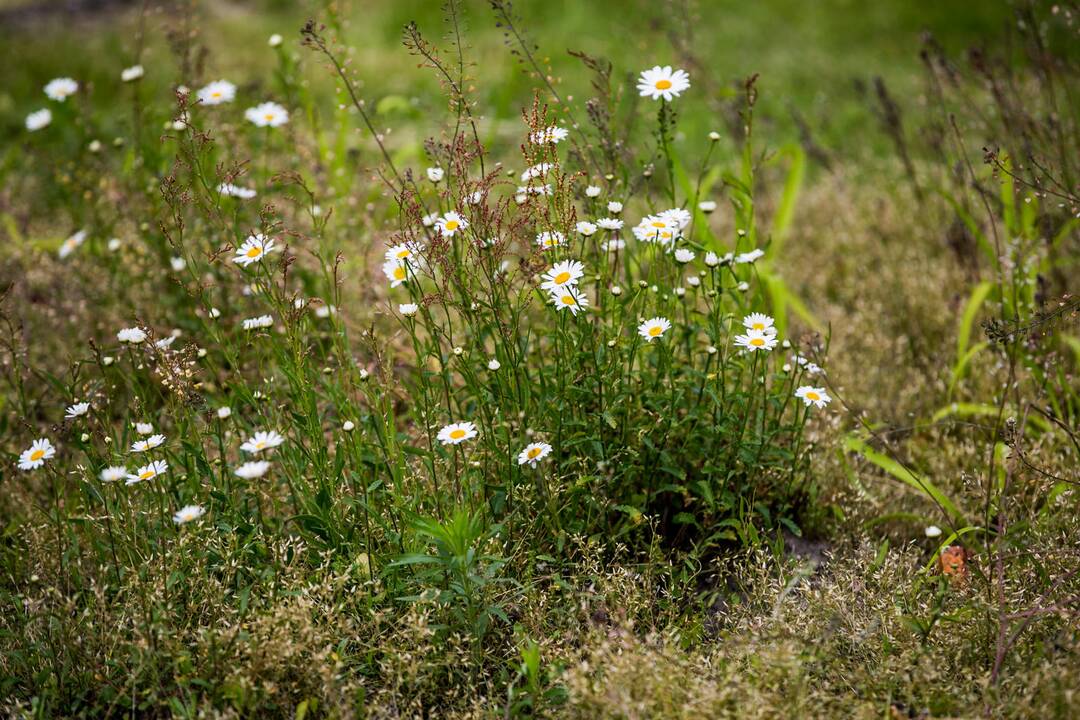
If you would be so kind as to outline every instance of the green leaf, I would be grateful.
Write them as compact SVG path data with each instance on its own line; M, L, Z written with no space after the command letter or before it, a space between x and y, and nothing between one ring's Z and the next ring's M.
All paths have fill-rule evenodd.
M973 325L981 306L994 287L994 283L990 281L984 281L977 284L969 297L962 314L958 332L956 356L958 360L964 357L967 351Z
M928 479L917 476L901 464L869 447L862 439L849 435L844 444L846 449L857 453L892 476L933 500L956 520L963 521L963 515L954 503Z

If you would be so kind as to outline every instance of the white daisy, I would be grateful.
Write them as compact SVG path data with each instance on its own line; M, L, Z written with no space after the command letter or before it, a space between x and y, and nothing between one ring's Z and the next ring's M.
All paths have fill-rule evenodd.
M289 119L289 113L284 107L277 103L273 102L264 102L245 111L245 118L258 127L269 127L274 128L279 127L287 123Z
M720 259L715 252L710 251L706 253L704 260L705 264L709 267L715 267L719 265Z
M236 93L236 86L232 83L226 80L220 80L209 83L198 91L196 96L199 103L206 105L217 105L233 101Z
M223 420L229 418L232 413L231 407L227 406L223 406L216 409L216 414L218 418Z
M65 418L70 419L85 415L88 411L91 405L87 402L79 402L81 403L76 403L66 408Z
M498 371L501 367L501 363L495 358L491 358L487 364L488 369L491 371Z
M468 221L455 211L449 211L435 221L435 227L442 236L447 237L452 237L455 233L468 227L469 225Z
M129 473L125 484L129 486L145 481L154 479L168 470L168 465L166 461L161 460L157 460L138 468L135 473Z
M425 215L421 218L422 224L426 227L431 227L438 221L439 217L438 213L432 213Z
M698 209L706 214L710 214L715 211L717 207L717 203L714 201L702 201L698 203Z
M99 476L102 482L116 482L125 479L129 473L125 466L107 466L101 470Z
M566 240L564 234L558 231L545 231L537 234L536 239L536 244L545 249L549 249L555 247L566 245Z
M670 66L654 66L653 68L642 72L638 79L637 88L642 97L650 97L655 100L662 99L669 102L690 87L689 75L681 69L675 70Z
M223 183L218 186L218 192L223 195L234 197L241 199L250 199L255 197L257 193L256 190L240 186L230 183Z
M668 319L661 317L655 317L642 323L638 328L638 334L647 342L651 342L654 338L662 337L665 332L671 328L671 324Z
M798 388L794 393L795 397L802 399L807 407L813 405L818 408L824 408L831 400L825 389L806 385Z
M569 136L569 132L565 129L554 125L530 134L530 142L537 144L556 144Z
M63 260L70 255L76 248L83 244L87 236L87 231L83 229L76 232L66 239L61 245L58 250L58 257Z
M275 243L273 239L266 239L262 233L249 236L236 251L233 261L245 267L255 262L261 261L266 254L275 250Z
M285 439L275 431L258 431L247 441L240 446L240 449L251 454L256 454L270 448L278 447L285 442Z
M775 334L768 334L759 330L753 329L747 331L746 335L736 335L734 339L735 345L751 351L755 351L759 350L768 351L776 347L778 341Z
M402 262L412 260L418 260L420 249L415 243L410 242L406 242L389 247L386 251L384 256L387 261L393 261Z
M444 178L444 170L439 167L431 167L426 169L426 174L429 180L433 183L438 183Z
M591 236L598 230L597 225L587 221L581 221L576 224L576 229L578 233L584 236Z
M607 209L610 213L614 214L618 214L622 212L623 208L623 203L616 201L611 201L607 203Z
M757 330L767 334L775 335L777 331L774 325L774 319L767 315L760 313L752 313L742 318L743 326L748 330Z
M626 240L616 238L606 241L601 244L601 249L607 252L612 252L624 249L626 246Z
M455 422L444 427L437 433L437 438L443 445L456 445L477 436L478 432L473 422Z
M673 208L662 212L657 215L672 224L681 229L687 227L692 219L691 213L683 208Z
M407 262L403 262L396 260L387 260L382 267L384 274L391 283L391 288L396 288L409 279L411 266Z
M404 303L399 305L398 309L400 314L406 317L410 317L414 315L418 312L419 308L418 304L412 303Z
M182 525L196 520L205 514L205 509L198 505L187 505L178 510L173 516L173 521L178 525Z
M532 179L543 177L551 169L552 165L549 163L540 163L528 168L521 174L520 179L523 182L527 182Z
M122 82L132 82L141 78L144 76L144 68L140 65L135 65L124 69L121 73L121 78Z
M271 466L270 462L266 461L247 461L234 470L235 475L244 479L256 479L262 477L267 473Z
M616 231L622 229L624 226L624 221L616 218L600 218L596 223L599 228L606 230Z
M46 460L51 459L55 454L55 449L48 438L41 438L34 441L30 448L21 453L18 459L18 467L22 470L26 471L36 469L44 465Z
M243 319L242 326L244 330L252 330L272 327L274 321L272 315L264 315L256 317Z
M592 198L598 197L601 193L603 189L598 186L590 185L586 187L585 193L587 197Z
M936 538L941 536L942 532L941 528L935 525L930 525L925 528L924 533L927 538Z
M275 48L280 46L283 42L283 37L279 34L275 33L270 36L268 40L268 45Z
M566 260L555 263L542 277L544 281L539 287L553 293L563 287L575 285L584 274L584 265L576 260Z
M154 431L152 423L140 423L135 423L136 432L141 435L151 435Z
M77 92L79 85L74 79L67 77L60 77L52 80L44 86L44 92L50 99L61 102L65 101L67 98Z
M695 254L692 250L685 248L677 248L674 253L675 260L680 263L689 263L695 258Z
M575 285L565 285L550 292L549 296L551 303L555 305L558 310L569 309L574 317L580 311L588 307L589 303L588 299Z
M51 124L52 120L52 114L48 107L28 114L25 120L25 126L28 131L32 132L40 130Z
M737 255L734 259L735 263L742 264L752 263L765 255L764 251L760 249L755 249L751 251Z
M118 342L136 344L143 342L147 339L147 333L141 328L135 327L133 328L124 328L117 333Z
M149 437L144 440L139 440L132 444L131 451L135 453L142 453L161 446L165 441L165 436L161 434L157 434Z
M529 464L532 467L536 467L537 464L548 456L552 451L552 445L542 442L529 443L518 455L518 461L519 465Z

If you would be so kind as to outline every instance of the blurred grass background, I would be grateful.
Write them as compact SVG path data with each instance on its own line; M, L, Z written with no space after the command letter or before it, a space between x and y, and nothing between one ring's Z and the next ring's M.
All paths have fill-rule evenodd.
M589 92L589 75L566 50L581 50L613 61L615 81L656 64L676 63L668 32L679 32L716 81L734 83L759 72L760 114L770 145L799 137L796 110L817 143L842 156L879 153L889 146L878 131L865 89L880 75L897 98L908 101L921 93L920 36L928 31L952 53L1001 33L1011 12L1008 2L880 0L794 0L667 2L638 0L549 0L517 3L514 8L563 94L573 96ZM434 74L419 67L401 44L401 26L413 19L431 40L446 32L441 2L434 0L357 0L334 3L269 0L258 2L153 3L146 16L147 46L140 58L152 87L163 93L181 80L166 40L167 33L181 31L184 12L193 13L199 39L209 50L204 77L190 83L225 77L243 86L267 84L276 64L266 39L276 32L305 60L304 75L331 101L328 77L298 44L300 27L308 17L323 20L335 9L344 22L344 42L355 49L354 61L369 103L394 95L410 100L388 106L439 115ZM73 76L86 87L103 121L123 88L117 76L124 65L135 63L141 3L113 2L95 10L72 10L80 3L0 0L0 17L5 39L0 45L0 60L8 71L0 89L0 136L10 143L23 134L24 115L47 104L41 88L51 77ZM510 55L487 1L465 0L463 7L479 105L494 120L516 120L535 83ZM702 135L724 124L704 103L687 103L680 127L684 133Z

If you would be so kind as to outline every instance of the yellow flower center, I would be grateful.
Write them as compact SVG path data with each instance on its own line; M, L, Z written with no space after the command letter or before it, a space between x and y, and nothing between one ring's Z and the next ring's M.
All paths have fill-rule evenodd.
M660 336L663 330L661 326L653 326L648 329L648 333L651 337L655 337Z
M570 279L571 275L568 271L563 271L554 277L554 282L557 284L562 284L566 282Z
M755 330L764 331L765 327L764 323L760 322L756 322L752 324L751 328Z
M817 401L821 399L820 395L813 391L809 391L805 394L807 398L813 401Z
M406 272L403 266L399 266L394 269L394 278L398 280L402 280L406 278Z
M561 300L564 305L570 306L575 304L575 299L573 295L568 295L562 296Z
M217 91L211 93L211 97L216 98L222 97L221 96L221 92Z
M246 256L252 258L258 257L262 251L258 246L253 246L247 251Z
M760 347L765 345L765 340L761 338L752 338L749 344L756 347Z
M146 480L152 478L155 474L155 470L146 470L139 475L139 480Z
M454 220L447 220L444 224L445 230L452 232L456 230L459 226L459 222Z
M542 451L540 447L535 447L528 450L527 456L529 459L533 459L537 457Z
M655 221L651 223L652 227L659 228L663 228L666 226L664 222L659 221Z
M666 90L672 88L672 82L667 79L661 79L655 83L656 89L661 90Z
M396 257L400 259L404 259L409 257L411 253L408 249L403 249L397 253Z
M43 458L45 454L45 451L41 449L37 449L32 452L30 456L30 460L35 462Z
M449 433L450 438L456 440L462 439L466 434L466 430L460 429L455 429Z
M275 117L273 113L266 113L263 118L267 121L272 121Z
M265 448L266 444L264 441L259 441L255 443L255 448L260 450Z

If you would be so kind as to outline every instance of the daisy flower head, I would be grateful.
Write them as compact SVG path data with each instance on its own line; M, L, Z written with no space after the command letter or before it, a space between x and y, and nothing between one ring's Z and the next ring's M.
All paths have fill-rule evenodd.
M273 239L266 239L263 234L256 234L248 237L236 250L237 251L232 261L246 267L256 262L261 261L266 254L275 250L275 243Z
M66 408L65 419L72 419L84 415L89 411L90 405L88 402L79 402L81 403L76 403Z
M280 34L274 33L269 37L268 42L268 46L275 48L281 46L283 42L283 38Z
M491 371L496 371L501 368L501 364L498 359L493 357L489 360L487 364L487 368Z
M382 267L384 274L391 283L391 288L395 288L406 282L409 278L410 273L409 270L411 266L406 262L395 260L387 260Z
M174 524L181 525L197 520L205 514L205 509L198 505L187 505L178 510L173 516Z
M273 320L272 315L264 315L256 317L243 319L242 326L244 330L254 330L273 327Z
M54 101L63 102L70 96L76 93L78 89L78 84L74 79L67 77L60 77L52 80L44 86L44 91L47 96Z
M271 465L268 461L251 461L244 463L234 470L234 474L243 479L256 479L264 476L268 471Z
M125 466L107 466L101 470L99 477L102 482L116 482L125 479L129 473Z
M468 221L455 211L449 211L435 221L435 226L441 236L448 237L453 237L456 232L466 229L469 225Z
M624 225L624 221L616 218L600 218L596 223L598 227L605 230L614 231L622 229Z
M685 248L680 248L675 250L674 255L676 261L680 263L689 263L695 258L695 254L692 250Z
M563 233L558 231L545 231L537 234L536 239L536 244L545 250L556 247L563 246L566 244L566 239Z
M248 453L255 454L259 453L267 449L277 447L284 443L285 439L275 431L258 431L247 441L240 446L240 449Z
M153 425L150 423L140 423L135 423L136 432L141 435L152 435L154 432Z
M623 208L623 203L616 201L611 201L607 203L607 209L610 213L614 214L618 214L622 212Z
M444 445L456 445L477 436L478 432L474 423L470 422L455 422L444 427L437 433L437 439Z
M143 77L145 73L142 65L136 65L123 69L120 77L122 82L132 82Z
M161 446L165 441L165 436L161 434L155 434L143 440L136 441L131 447L131 452L138 453L142 453Z
M55 454L55 449L48 438L41 438L34 441L30 448L21 453L18 459L18 467L22 470L27 471L36 469L44 465L46 460L51 459Z
M689 75L681 69L675 70L670 66L656 66L644 71L640 74L637 85L640 96L649 97L655 100L662 99L669 102L690 87Z
M698 203L698 209L702 212L706 214L710 214L717 209L717 204L715 201L707 200Z
M598 186L590 185L586 187L585 192L586 196L590 198L595 198L599 196L602 192L602 188Z
M147 339L147 333L141 328L136 327L121 329L117 334L117 338L119 342L124 343L137 344L143 342Z
M743 335L736 335L734 341L736 346L752 351L759 350L768 351L776 347L777 343L777 339L775 334L768 334L760 330L752 329Z
M710 251L706 253L704 260L705 264L710 268L718 266L720 263L720 257L714 252Z
M530 134L530 141L534 144L556 144L567 138L569 134L568 130L558 126L553 125L541 130L536 131Z
M418 312L419 308L418 304L412 303L404 303L399 305L398 309L400 314L406 317L414 316Z
M429 181L435 184L439 183L444 177L444 170L440 167L431 167L426 169L426 174Z
M638 328L638 333L646 342L650 342L656 338L662 337L665 332L671 328L671 324L668 319L661 317L655 317L641 323Z
M813 405L818 408L823 408L831 401L831 397L827 394L826 390L822 388L807 385L798 387L794 394L796 398L803 400L806 407Z
M924 528L924 533L927 538L936 538L941 536L942 532L941 528L935 525L931 525Z
M574 285L568 284L550 291L550 300L555 306L557 310L569 309L572 315L576 316L581 311L589 306L588 298Z
M52 120L52 112L47 108L29 113L25 120L25 126L28 131L33 132L40 130L51 124Z
M601 248L602 249L608 252L620 251L626 247L626 240L616 238L614 239L608 240L602 243Z
M521 175L519 179L523 182L526 182L532 179L543 177L551 169L552 165L549 163L540 163L526 169Z
M538 463L548 457L552 451L552 445L542 442L529 443L518 455L518 464L523 465L527 464L531 467L536 467Z
M754 250L736 255L733 261L737 264L745 264L752 263L759 259L765 255L764 251L760 249L754 249Z
M220 406L216 411L216 415L219 419L223 420L227 419L231 416L232 412L231 407L227 406Z
M771 317L761 313L752 313L742 318L743 326L748 330L755 330L760 331L766 334L776 335L775 320Z
M692 218L691 213L683 208L673 208L659 213L657 216L681 229L688 226Z
M667 247L672 246L680 236L677 225L657 215L644 217L633 229L633 234L641 242L656 242Z
M550 292L555 292L564 287L577 285L578 280L584 275L584 265L575 259L556 262L542 277L543 281L541 288Z
M597 225L587 221L579 221L575 227L576 231L580 234L587 237L593 235L598 230Z
M233 101L236 93L236 86L232 83L226 80L218 80L212 82L200 89L197 93L197 98L198 102L204 105L217 105Z
M386 251L384 256L386 261L391 261L402 262L418 260L420 256L419 254L420 248L414 243L410 242L406 242L389 247Z
M267 127L274 128L279 127L287 123L289 119L289 113L284 107L277 103L273 102L264 102L245 111L245 118L258 127Z
M64 259L67 257L84 242L87 236L87 231L83 229L74 233L65 240L58 249L57 254L60 259Z
M161 460L156 460L144 466L140 467L133 473L129 473L125 484L129 486L145 481L151 480L164 473L168 470L168 462Z
M257 193L256 190L236 185L232 183L223 183L218 186L218 192L223 195L243 199L250 199L255 197Z

